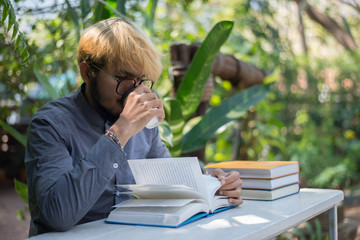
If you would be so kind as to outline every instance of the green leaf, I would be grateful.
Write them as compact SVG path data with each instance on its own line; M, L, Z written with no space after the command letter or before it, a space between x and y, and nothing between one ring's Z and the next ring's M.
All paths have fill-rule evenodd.
M25 220L25 215L23 210L18 209L16 210L17 214L17 219L22 221Z
M18 49L19 46L22 41L22 36L23 35L19 34L15 43L15 50Z
M8 25L7 32L9 32L14 23L15 22L16 22L15 18L15 14L11 12L10 11L8 21Z
M126 7L125 9L126 0L117 0L116 10L121 13L121 14L126 15Z
M14 39L18 32L18 24L19 23L15 22L13 27L13 31L11 39L12 41Z
M107 19L110 17L110 13L108 9L106 9L104 4L98 1L97 1L95 5L94 21L97 22L102 20Z
M315 220L316 238L316 239L321 240L322 238L322 228L320 220L317 218Z
M88 0L81 0L80 3L81 15L83 19L87 17L86 16L91 12L91 9L90 4Z
M21 59L22 57L23 61L27 61L27 60L30 56L30 55L26 47L23 47L21 53Z
M209 110L202 118L199 123L192 128L189 132L184 135L183 140L182 152L185 153L191 152L200 149L205 146L207 142L211 139L219 128L228 123L239 118L245 114L249 108L257 103L266 97L269 91L269 85L258 85L247 89L239 93L224 101L217 107Z
M279 81L281 73L280 69L278 68L277 68L269 75L265 76L264 80L263 78L263 83L266 84L267 84Z
M23 61L26 62L29 56L29 54L27 50L27 45L24 39L22 32L18 31L19 26L16 20L16 17L11 1L7 0L2 0L0 5L3 6L3 12L1 22L4 26L4 22L8 16L8 26L7 31L8 33L13 25L12 41L16 36L17 33L18 35L15 45L15 50L19 51ZM19 47L20 43L22 46L21 50Z
M159 125L159 132L162 140L168 145L172 147L173 145L173 135L169 125L166 121L161 121Z
M39 81L44 87L48 93L49 95L52 99L56 99L60 97L60 96L56 90L51 84L47 78L43 75L40 74L38 66L35 63L33 66L33 70L36 76Z
M147 29L150 33L154 33L153 32L154 19L157 6L158 1L156 0L149 0L148 4L145 11L145 25Z
M182 115L181 107L180 103L177 99L171 98L165 98L163 101L165 113L165 119L168 123L172 132L173 136L173 144L169 146L169 150L172 156L180 156L181 152L182 142L183 133L183 129L185 122Z
M27 184L25 184L21 182L14 178L14 180L15 190L24 202L28 204L28 189Z
M181 109L181 105L179 101L177 99L168 97L169 98L164 98L163 101L165 113L165 119L169 124L171 126L178 125L179 123L184 121L184 120Z
M310 223L308 222L306 222L305 225L311 240L315 240L315 237L313 229Z
M3 6L3 13L1 23L3 25L6 19L9 14L9 7L6 3L6 1Z
M294 230L295 235L301 240L306 240L306 238L304 234L300 229L296 228Z
M205 84L211 73L213 63L220 49L223 44L228 38L232 30L233 26L233 22L229 21L223 21L216 24L209 33L199 49L196 53L187 71L182 83L179 88L177 94L176 98L180 101L182 107L182 111L185 119L191 116L197 108L200 102L202 95L202 90Z
M0 121L0 126L12 136L19 142L24 146L26 146L27 137L19 132L14 128L9 125L5 122L1 120Z

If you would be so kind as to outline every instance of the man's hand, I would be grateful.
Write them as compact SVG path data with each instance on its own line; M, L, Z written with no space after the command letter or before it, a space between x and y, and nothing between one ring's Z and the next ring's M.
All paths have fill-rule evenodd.
M241 204L242 204L243 200L241 198L241 190L242 192L241 186L243 182L240 178L240 174L238 172L234 171L233 171L226 173L222 170L218 168L216 169L215 169L212 175L213 176L217 178L218 178L221 183L222 187L218 190L218 194L229 197L229 203L236 205Z
M153 92L147 87L143 85L139 85L135 90L128 95L126 103L123 110L115 124L111 126L110 131L114 132L124 147L130 138L143 129L146 125L153 117L157 116L160 123L165 117L165 113L163 107L162 101L158 99L157 95Z

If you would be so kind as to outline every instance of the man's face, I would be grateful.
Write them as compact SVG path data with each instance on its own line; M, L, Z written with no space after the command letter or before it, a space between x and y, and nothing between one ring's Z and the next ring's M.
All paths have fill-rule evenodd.
M114 122L118 119L123 109L123 102L122 95L116 93L117 82L113 77L126 77L121 73L117 73L115 67L110 67L107 65L101 69L104 71L98 71L95 77L91 79L89 86L89 90L91 103L96 110L104 119L109 121ZM121 94L126 94L126 92L118 92Z

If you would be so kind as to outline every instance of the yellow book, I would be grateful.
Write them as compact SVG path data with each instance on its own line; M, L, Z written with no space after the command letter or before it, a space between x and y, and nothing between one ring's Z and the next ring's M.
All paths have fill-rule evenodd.
M268 179L272 179L281 177L292 174L299 173L299 165L297 161L252 161L249 160L245 161L233 161L223 162L212 164L205 166L205 168L209 174L212 174L213 170L217 168L223 169L225 172L234 171L238 171L241 178L253 178Z

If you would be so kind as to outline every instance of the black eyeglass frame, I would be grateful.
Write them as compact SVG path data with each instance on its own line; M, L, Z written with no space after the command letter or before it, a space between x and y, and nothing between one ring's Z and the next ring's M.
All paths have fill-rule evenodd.
M87 64L91 67L93 67L97 69L110 77L116 81L117 81L117 85L115 90L118 95L123 96L125 95L126 96L136 88L136 87L145 82L150 82L150 86L146 85L147 86L151 89L152 89L154 82L150 79L145 79L141 77L138 77L134 79L127 77L123 77L113 76L108 73L96 65L92 63L89 63L91 64ZM121 82L126 80L130 80L133 81L133 86L129 88L130 89L123 93L119 93L119 87Z

